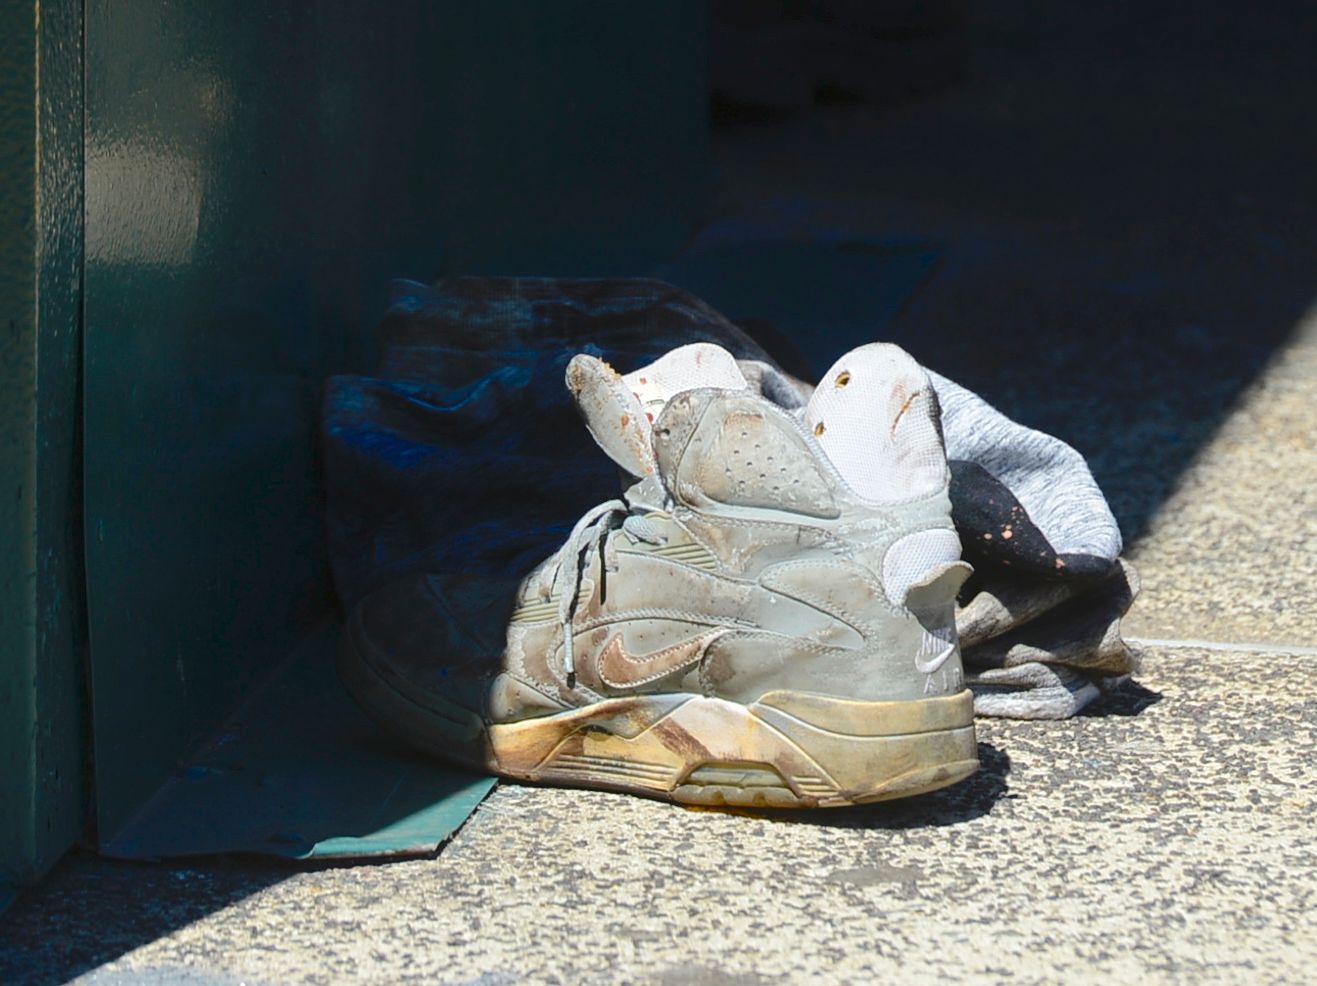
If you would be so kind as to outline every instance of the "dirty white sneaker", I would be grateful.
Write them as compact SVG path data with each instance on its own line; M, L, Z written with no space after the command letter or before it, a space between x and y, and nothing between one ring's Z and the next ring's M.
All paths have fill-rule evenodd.
M835 363L806 406L786 409L751 390L730 354L705 343L679 349L624 378L592 356L577 356L566 379L597 442L634 480L624 495L585 514L560 550L525 579L510 620L505 651L460 663L443 649L461 615L447 613L424 577L392 586L366 598L353 612L340 666L345 681L368 710L416 744L450 760L513 778L641 793L687 803L774 806L835 806L913 795L957 782L978 768L971 694L964 685L953 615L956 592L968 573L952 523L937 401L925 372L895 345L865 345Z

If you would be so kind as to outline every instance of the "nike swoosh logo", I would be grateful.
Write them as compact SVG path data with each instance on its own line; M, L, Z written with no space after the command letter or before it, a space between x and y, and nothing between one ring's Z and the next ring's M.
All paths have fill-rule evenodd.
M931 674L940 669L954 653L956 649L956 644L946 645L944 649L935 653L934 648L945 643L931 634L925 633L921 648L914 661L916 669L922 673Z
M728 631L717 629L661 650L638 656L627 653L621 633L615 633L599 653L597 666L601 680L613 688L624 689L642 686L699 661L710 644Z

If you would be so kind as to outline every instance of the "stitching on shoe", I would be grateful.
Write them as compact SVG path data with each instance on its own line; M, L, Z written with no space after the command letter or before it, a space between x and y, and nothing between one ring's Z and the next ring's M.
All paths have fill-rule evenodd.
M667 619L704 626L723 625L719 623L710 624L710 614L684 610L653 608L637 608L577 622L575 626L581 634L597 628L619 622L638 619Z
M823 644L801 637L777 633L773 631L741 627L736 627L710 644L703 663L707 663L709 654L718 646L730 640L741 637L774 641L785 642L796 648L821 656L842 656L859 654L876 653L876 649L868 646L857 650Z
M876 629L871 621L865 620L850 610L835 606L823 605L823 597L811 595L796 587L787 590L773 587L768 580L772 579L773 572L814 568L821 569L837 569L836 563L824 560L806 559L779 563L761 577L761 582L766 588L803 601L824 611L839 614L858 631L865 627L872 631ZM854 575L875 591L876 599L892 616L909 616L908 611L892 603L880 581L876 579L857 562L847 563L860 571ZM866 638L872 634L863 633Z

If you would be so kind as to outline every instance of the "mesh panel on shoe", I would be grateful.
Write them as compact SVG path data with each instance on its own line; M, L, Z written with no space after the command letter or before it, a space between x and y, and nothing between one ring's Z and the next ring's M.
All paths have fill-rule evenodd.
M924 369L896 345L875 343L857 348L834 363L820 381L805 410L805 423L847 484L859 495L874 502L893 502L935 492L946 483L946 458L939 428L937 399Z
M674 349L650 364L624 376L623 379L637 397L648 413L656 417L670 398L681 392L699 388L714 388L734 390L745 389L748 385L733 355L721 347L710 343L694 343Z
M886 552L882 565L882 581L884 589L893 603L901 606L910 587L924 578L926 574L939 567L960 560L961 544L955 531L951 529L933 529L915 532L899 539Z

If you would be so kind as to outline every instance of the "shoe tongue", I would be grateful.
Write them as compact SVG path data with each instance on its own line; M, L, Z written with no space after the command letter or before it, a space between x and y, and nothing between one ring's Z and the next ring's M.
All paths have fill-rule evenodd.
M586 354L579 354L569 362L566 373L566 385L573 396L586 425L595 441L621 468L634 477L642 478L652 475L656 468L652 445L652 428L640 401L618 373L606 362Z
M602 449L629 474L642 478L653 474L656 467L652 446L652 424L671 398L681 392L702 387L745 389L748 385L731 353L713 344L699 343L676 348L648 365L623 377L605 362L584 353L571 359L565 379L589 430Z
M699 388L742 390L748 387L747 381L731 353L712 343L694 343L674 349L648 365L625 375L623 379L645 410L648 421L652 422L661 412L671 398L682 392Z
M848 486L870 501L893 502L934 492L946 482L946 458L939 424L937 399L925 370L898 346L874 342L851 351L834 363L821 378L804 411L805 423Z

